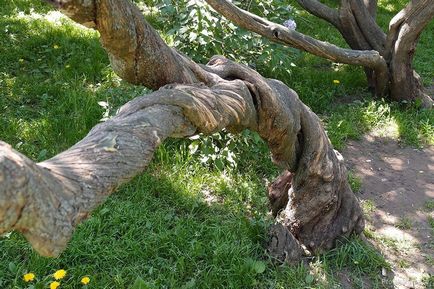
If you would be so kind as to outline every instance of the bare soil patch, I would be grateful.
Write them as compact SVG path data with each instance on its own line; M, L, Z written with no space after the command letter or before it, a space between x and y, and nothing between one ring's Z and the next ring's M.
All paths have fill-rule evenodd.
M397 140L369 135L358 141L351 141L343 152L348 168L361 178L362 184L359 195L363 205L367 221L367 237L381 252L392 266L392 272L387 273L393 281L393 288L425 288L426 277L434 275L434 229L430 223L434 217L434 210L428 205L434 201L434 147L428 147L421 149L401 146Z

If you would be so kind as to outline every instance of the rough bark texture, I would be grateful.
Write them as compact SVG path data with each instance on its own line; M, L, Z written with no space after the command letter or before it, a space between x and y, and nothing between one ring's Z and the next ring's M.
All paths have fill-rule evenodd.
M94 127L84 139L66 151L46 161L36 164L4 143L0 143L0 233L12 230L22 232L38 252L48 256L56 256L64 249L77 224L86 218L90 212L120 185L145 169L158 145L168 137L184 137L199 133L211 134L225 128L232 132L248 129L256 131L268 143L274 162L291 173L284 173L282 185L274 187L282 189L283 197L270 198L280 224L271 230L270 253L279 260L298 261L305 249L316 252L331 248L337 239L363 230L362 214L356 198L349 187L346 170L341 157L333 148L317 116L301 102L295 92L279 81L265 78L252 69L219 56L213 57L207 65L199 65L169 48L139 14L138 9L128 0L101 0L97 1L61 0L52 2L74 20L100 30L103 45L110 55L113 66L121 76L134 83L142 83L150 87L160 87L158 91L135 99L124 105L115 117Z
M412 0L405 9L398 14L391 22L388 34L384 33L376 22L377 0L340 0L339 10L331 8L317 0L296 0L302 7L314 15L327 21L337 28L351 49L339 48L329 43L320 41L254 15L237 7L227 0L206 0L215 10L239 26L259 34L273 41L291 46L313 54L334 61L354 65L364 66L369 88L378 96L387 96L391 99L396 101L420 99L425 107L432 108L434 103L432 99L424 92L419 77L413 70L411 64L418 37L421 32L434 17L434 2L429 0Z
M421 0L419 1L413 1L404 9L402 15L400 12L391 22L391 35L388 39L390 43L386 44L391 48L390 58L391 90L392 95L395 100L413 100L418 98L427 106L432 105L432 99L424 92L419 75L412 69L412 62L418 39L422 31L434 17L434 2L430 0Z

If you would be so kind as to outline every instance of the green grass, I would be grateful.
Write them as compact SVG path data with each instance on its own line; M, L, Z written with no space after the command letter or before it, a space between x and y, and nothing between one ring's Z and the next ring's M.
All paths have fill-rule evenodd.
M426 210L430 211L434 211L434 200L430 200L426 202L425 205Z
M433 231L434 229L434 218L430 216L429 215L427 219L429 224Z
M382 288L381 269L389 267L377 252L357 239L352 239L333 250L312 260L309 266L279 266L271 262L264 251L268 227L272 222L268 213L265 183L279 173L269 159L269 153L264 143L248 134L249 145L240 145L246 138L238 139L236 155L237 167L218 170L202 165L197 158L189 154L189 140L171 140L159 148L148 170L120 189L85 222L78 227L66 251L57 259L42 258L35 253L21 235L13 233L0 238L0 288L26 288L21 275L33 271L42 285L53 279L49 275L61 268L69 271L60 288L82 288L78 281L86 274L92 279L89 288L129 288L139 276L152 288L339 288L338 272L344 271L356 286L362 287L367 277L374 288ZM0 1L0 139L37 161L50 157L74 144L105 116L114 114L117 107L147 90L120 81L111 70L107 57L99 42L97 33L83 29L65 20L55 23L29 16L29 12L44 14L51 10L37 1ZM338 148L343 148L347 140L357 138L372 130L382 131L391 126L396 127L396 136L406 143L418 146L434 143L434 116L432 112L371 99L367 96L365 80L361 69L344 65L337 65L306 54L298 54L295 60L295 66L287 79L282 79L299 93L301 98L323 119L333 144ZM301 31L344 45L335 31L326 25L318 25L318 20L304 13L297 20ZM431 25L422 36L416 59L416 66L425 79L432 79L433 70L429 63L429 45L433 29ZM360 188L360 179L350 176L353 190ZM214 195L213 202L207 202L203 193ZM387 19L392 13L385 10L381 16ZM341 81L339 85L333 84L334 79ZM349 96L351 101L341 101Z
M395 226L396 227L403 230L410 230L412 228L413 224L412 220L410 218L403 216L405 217L401 217Z
M348 174L348 181L350 185L352 190L357 193L358 192L360 191L362 185L362 181L360 177L356 175L351 171L349 171Z

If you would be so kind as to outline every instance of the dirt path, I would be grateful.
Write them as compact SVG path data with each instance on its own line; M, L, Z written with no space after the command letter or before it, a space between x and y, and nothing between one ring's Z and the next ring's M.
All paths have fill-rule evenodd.
M434 147L419 149L408 147L401 147L397 141L373 136L367 136L359 141L351 141L343 152L348 168L354 172L362 181L360 195L367 218L367 236L383 254L392 266L392 271L388 274L393 280L394 288L425 288L423 280L434 274Z

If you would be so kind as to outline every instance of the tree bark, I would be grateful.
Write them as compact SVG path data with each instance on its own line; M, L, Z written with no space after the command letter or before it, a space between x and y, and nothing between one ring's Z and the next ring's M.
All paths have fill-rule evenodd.
M23 233L36 250L42 255L56 256L64 249L76 225L88 216L90 212L120 185L144 170L152 158L155 149L168 137L181 137L190 136L198 132L209 133L219 131L225 127L232 130L244 128L254 128L256 117L254 106L247 87L240 80L226 81L221 80L210 88L203 87L175 85L171 88L163 88L156 92L136 99L121 108L117 116L93 128L84 139L66 151L37 165L2 142L0 148L0 233L13 229Z
M152 87L178 81L182 82L162 86L158 91L135 99L124 105L115 117L94 127L85 138L66 151L46 161L36 164L4 143L0 143L0 233L11 230L16 230L22 233L39 253L48 256L57 256L65 247L77 224L87 218L91 211L121 184L126 182L146 168L156 147L168 137L186 137L198 133L212 134L225 128L234 133L246 129L257 131L269 145L274 162L284 169L291 171L292 182L286 191L288 198L280 204L279 221L285 225L271 230L270 254L292 262L299 260L304 252L303 247L313 252L318 252L332 247L336 239L360 232L363 228L362 214L356 198L348 185L346 171L341 156L333 149L317 116L299 100L298 95L280 81L264 78L252 69L216 55L207 65L198 65L164 44L158 35L143 19L139 20L136 7L127 0L102 0L94 2L76 0L52 2L75 20L99 30L103 45L111 56L111 61L121 74L134 83L144 83ZM170 65L175 71L160 68L162 63ZM133 46L126 51L117 51L118 47L126 48L125 43ZM133 72L146 70L137 66L151 64L144 73ZM108 35L118 35L117 43ZM135 77L129 79L131 68ZM156 57L151 53L154 48Z
M392 49L389 54L390 58L391 90L393 99L399 101L420 99L424 105L429 107L433 105L432 99L425 93L419 76L412 68L413 57L419 37L422 31L434 17L434 3L429 0L422 0L418 1L413 1L400 13L391 22L390 36L388 38L389 43L386 44Z
M167 46L155 30L145 20L141 12L133 3L113 0L109 1L49 0L51 4L60 9L63 13L79 23L99 31L101 42L107 52L113 69L122 79L133 84L139 84L155 90L168 83L190 83L199 82L189 68L189 61L171 48Z

